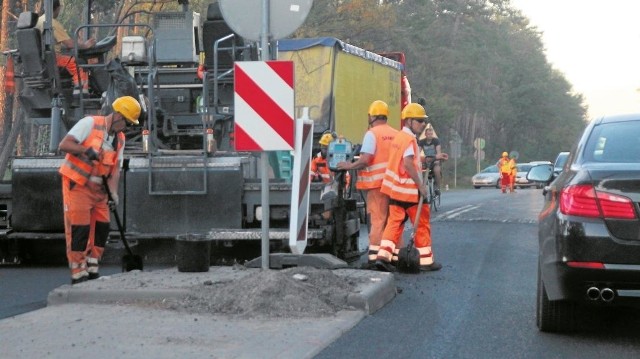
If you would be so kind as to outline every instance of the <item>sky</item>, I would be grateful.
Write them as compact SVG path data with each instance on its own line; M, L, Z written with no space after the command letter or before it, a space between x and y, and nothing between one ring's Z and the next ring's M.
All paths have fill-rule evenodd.
M590 118L610 114L640 112L640 15L640 0L511 0L512 7L520 9L541 32L548 61L556 69L564 73L567 80L572 84L574 92L581 93L585 98Z

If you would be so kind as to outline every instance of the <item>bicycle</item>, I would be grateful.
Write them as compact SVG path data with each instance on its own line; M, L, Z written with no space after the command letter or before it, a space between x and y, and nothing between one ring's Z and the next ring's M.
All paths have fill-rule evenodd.
M435 188L435 175L433 170L435 163L435 157L429 156L425 158L432 160L428 163L428 167L426 170L428 171L427 184L427 196L426 200L430 205L431 210L437 212L440 206L441 202L440 194L436 193Z

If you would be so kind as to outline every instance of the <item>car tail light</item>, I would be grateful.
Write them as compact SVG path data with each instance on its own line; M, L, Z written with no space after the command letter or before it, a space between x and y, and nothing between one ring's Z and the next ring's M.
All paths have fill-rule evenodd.
M566 263L568 266L578 268L599 269L603 269L605 268L603 263L599 262L584 262L570 261Z
M603 213L605 218L626 219L632 219L636 218L633 202L629 198L612 194L610 193L596 191L596 193Z
M563 214L587 217L601 217L613 219L631 219L636 218L633 203L630 199L626 197L600 191L596 191L592 185L574 185L566 187L562 190L560 200L560 209Z

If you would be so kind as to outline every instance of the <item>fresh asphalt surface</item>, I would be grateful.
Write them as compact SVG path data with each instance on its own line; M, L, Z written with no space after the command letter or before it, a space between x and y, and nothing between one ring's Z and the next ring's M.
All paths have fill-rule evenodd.
M640 330L640 317L636 311L592 311L581 332L565 335L540 333L535 326L535 303L537 236L536 221L542 198L539 190L519 190L509 201L491 189L445 193L442 210L433 216L434 253L444 266L441 272L416 275L394 274L400 293L380 310L369 316L353 314L330 321L316 320L284 323L258 321L238 323L218 318L178 317L162 312L136 312L125 306L107 310L100 306L81 304L59 305L0 321L0 357L97 357L274 358L373 358L393 357L420 358L600 358L604 357L633 358L640 356L637 334ZM21 269L0 268L0 298L4 304L6 279L18 274ZM83 333L74 336L76 326L82 323L89 327L93 320L101 324L98 336ZM56 288L38 277L38 269L34 269L30 279L43 287ZM37 341L49 345L45 351L29 352Z

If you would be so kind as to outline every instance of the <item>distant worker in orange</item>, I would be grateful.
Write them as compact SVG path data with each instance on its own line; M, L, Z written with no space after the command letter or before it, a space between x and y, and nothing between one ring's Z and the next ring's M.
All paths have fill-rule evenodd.
M516 161L515 154L511 154L510 158L509 163L511 169L510 176L510 193L514 193L515 191L515 185L517 174L517 166Z
M321 145L319 154L313 158L310 165L310 178L312 182L319 182L328 183L332 181L333 177L328 165L327 160L327 151L329 143L333 141L334 139L331 133L326 133L322 135L318 143Z
M65 160L58 171L62 176L62 187L67 260L71 271L71 283L74 284L99 277L98 265L104 251L110 228L110 218L108 198L103 180L107 179L108 188L112 191L112 197L116 203L118 199L117 191L125 141L124 131L128 123L138 125L141 108L137 100L129 96L116 98L112 105L113 113L106 116L88 116L81 119L73 126L59 144L59 150L66 153Z
M354 162L342 162L337 164L337 168L341 170L359 170L355 188L366 192L366 206L370 224L369 235L368 267L372 268L377 257L383 233L387 220L389 200L388 196L380 191L384 174L388 163L389 148L398 131L387 124L389 113L388 105L379 99L371 103L368 110L368 121L369 129L364 136L359 158ZM394 255L397 262L397 251Z
M75 58L70 55L74 47L74 42L68 34L62 25L57 19L60 13L62 8L60 0L53 0L53 5L52 23L53 35L55 43L54 47L56 58L56 66L65 68L73 78L74 88L73 94L78 96L81 90L84 94L88 94L89 84L88 76L85 72L78 68ZM95 46L96 42L95 38L90 38L85 41L78 42L78 49L86 49ZM36 26L42 34L44 29L45 17L43 13L39 18Z
M503 152L501 157L496 164L497 167L500 174L501 187L502 193L506 193L507 187L511 188L511 178L512 166L511 161L507 152Z

